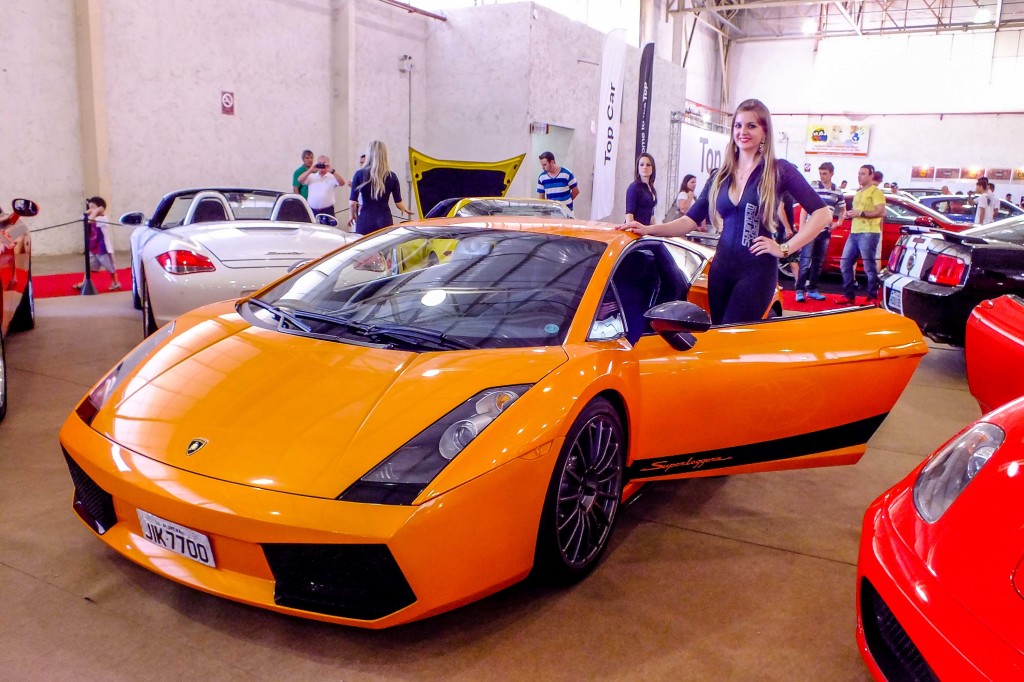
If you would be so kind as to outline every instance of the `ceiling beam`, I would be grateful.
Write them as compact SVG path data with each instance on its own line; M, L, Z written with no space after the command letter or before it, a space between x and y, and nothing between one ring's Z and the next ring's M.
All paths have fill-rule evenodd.
M1001 21L1001 17L1003 5L1003 0L997 0L996 4L995 17L995 29L998 30L1000 29Z
M858 36L863 35L862 31L845 8L842 3L836 0L834 4L842 15L854 30Z

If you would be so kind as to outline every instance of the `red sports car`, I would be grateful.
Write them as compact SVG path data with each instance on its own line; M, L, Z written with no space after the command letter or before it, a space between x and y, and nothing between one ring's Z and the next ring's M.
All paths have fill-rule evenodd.
M31 240L24 222L19 223L19 218L38 214L38 206L33 202L23 199L15 199L12 214L7 214L0 208L0 421L5 417L7 409L7 393L6 360L4 342L7 332L29 329L34 325L34 304L31 283Z
M968 381L972 395L976 398L983 412L987 412L1024 394L1024 299L1016 295L1005 295L998 298L984 301L975 307L967 321L965 347Z
M870 506L865 515L858 564L858 641L863 659L877 680L1024 680L1024 564L1024 398L986 415L952 439Z

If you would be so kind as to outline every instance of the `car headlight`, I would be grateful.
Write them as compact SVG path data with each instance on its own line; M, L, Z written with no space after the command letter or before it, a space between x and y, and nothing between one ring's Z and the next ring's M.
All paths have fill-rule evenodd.
M939 519L1001 445L1005 437L1004 431L996 425L982 422L973 426L933 456L920 473L914 486L913 499L917 511L926 522L933 523Z
M437 475L496 418L524 393L531 385L525 384L492 388L482 391L460 405L406 443L343 492L338 499L346 501L403 505L409 505Z
M122 381L156 346L173 333L174 323L172 321L147 338L120 361L97 385L76 408L76 413L89 426L98 412Z

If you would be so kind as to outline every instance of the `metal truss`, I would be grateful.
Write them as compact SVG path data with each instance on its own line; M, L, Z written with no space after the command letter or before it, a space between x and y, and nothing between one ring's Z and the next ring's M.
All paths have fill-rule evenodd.
M988 32L1024 28L1024 0L675 0L668 0L666 8L669 14L690 15L716 33L722 42L739 42L895 34L983 31Z

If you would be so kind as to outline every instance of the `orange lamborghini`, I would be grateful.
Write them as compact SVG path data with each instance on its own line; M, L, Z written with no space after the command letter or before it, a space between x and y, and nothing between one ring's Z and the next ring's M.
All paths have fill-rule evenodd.
M703 276L713 252L688 242L630 235L596 223L498 217L409 224L376 233L305 266L248 298L202 307L171 322L135 349L95 386L66 421L59 436L75 486L73 507L87 526L114 550L154 572L209 593L289 614L378 629L436 614L487 595L535 573L563 582L581 578L594 568L609 542L621 503L648 481L854 463L901 393L927 348L913 322L879 309L853 309L717 327L709 325ZM435 240L451 240L443 260L409 257ZM776 409L793 395L802 395L800 410Z

